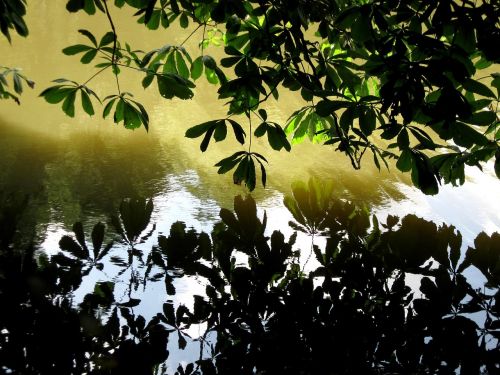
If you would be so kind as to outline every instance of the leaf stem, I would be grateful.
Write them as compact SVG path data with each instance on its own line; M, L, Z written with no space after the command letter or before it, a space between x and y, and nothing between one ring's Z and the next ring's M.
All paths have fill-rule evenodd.
M84 86L97 76L110 67L112 65L109 65L104 67L94 74L81 85L82 86Z
M107 0L104 0L103 3L104 3L105 11L107 17L109 21L113 34L113 48L111 62L113 66L113 72L115 76L118 91L119 95L121 95L121 91L119 82L117 66L117 59L118 59L116 54L117 50L117 35L115 26L108 7Z
M252 135L253 137L252 131L252 127L251 112L248 112L249 124L249 144L248 151L249 155L251 153L252 141Z
M183 46L194 34L202 25L201 23L199 26L198 24L198 27L193 30L184 40L180 45L181 46Z
M119 81L118 74L115 70L114 72L115 78L117 86L118 93L121 97L121 92L120 85Z
M203 32L201 46L201 54L203 57L204 51L204 45L206 29L207 24L205 22L203 25Z
M111 26L113 34L113 46L112 59L112 63L114 64L116 59L117 41L117 35L115 26L111 16L109 10L107 3L107 0L104 0L104 2L105 12Z

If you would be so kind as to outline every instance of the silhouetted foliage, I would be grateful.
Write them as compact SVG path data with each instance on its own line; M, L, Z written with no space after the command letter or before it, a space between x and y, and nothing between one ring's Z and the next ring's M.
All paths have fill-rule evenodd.
M66 7L69 12L85 11L89 15L100 14L109 24L110 30L100 37L81 28L82 42L62 50L68 56L78 55L82 64L94 64L97 71L82 83L62 78L55 80L56 85L46 89L40 94L50 103L60 103L67 116L74 117L77 98L84 112L91 116L95 114L95 103L104 104L103 118L113 113L113 121L131 129L150 126L146 108L129 93L121 90L119 80L121 69L131 69L140 75L144 89L156 84L159 95L166 99L191 99L195 94L195 81L202 76L217 87L219 98L228 106L227 117L195 125L185 132L188 138L203 137L199 148L205 153L212 139L216 142L226 139L229 124L238 143L249 146L217 162L218 174L233 171L234 184L244 184L251 190L255 189L259 167L262 184L266 184L266 157L252 151L252 138L266 136L272 150L291 150L291 143L302 142L305 138L328 145L347 155L354 169L359 169L364 156L370 153L377 168L394 158L398 170L411 173L412 183L426 194L436 194L441 183L464 184L466 165L482 168L483 163L495 158L495 172L500 177L500 141L498 109L500 81L499 72L481 73L485 69L498 67L500 38L500 8L498 1L486 0L480 2L447 0L419 1L413 0L263 1L225 0L186 1L181 0L68 0ZM130 7L136 10L137 21L151 30L167 29L175 22L192 33L179 45L166 44L150 51L133 48L117 34L110 9L113 2L115 8ZM292 114L286 124L279 124L269 118L264 106L271 97L278 100L283 89L299 92L305 104ZM0 29L9 39L9 29L13 28L21 35L27 35L24 0L4 0L0 5ZM116 91L106 96L89 88L90 81L105 71L111 71L116 78ZM205 53L208 46L223 46L224 56L218 61ZM0 97L18 99L8 91L5 72L0 75ZM191 38L198 38L200 51L188 51L184 44ZM20 94L22 76L14 71L14 89Z
M101 247L106 236L104 225L99 222L91 231L92 246L86 241L82 224L74 224L74 236L65 236L60 241L61 252L49 258L43 254L34 257L32 248L16 251L9 247L11 230L3 231L0 258L0 364L4 372L42 374L65 373L113 374L320 374L496 373L500 367L499 333L500 235L480 233L471 248L461 255L462 237L452 226L438 225L412 215L400 219L390 215L384 224L350 203L328 197L328 185L312 181L307 184L296 184L293 197L285 198L290 207L301 207L301 216L295 216L301 228L323 216L321 229L326 236L326 247L313 246L316 262L310 271L301 270L294 249L296 234L287 239L278 230L268 234L266 216L259 218L254 200L250 197L235 197L234 212L223 208L220 214L222 222L215 225L211 234L199 233L179 222L172 224L169 236L160 236L144 261L131 244L130 231L119 231L124 245ZM149 321L133 310L142 303L136 294L139 286L156 282L165 282L162 310L152 314ZM174 302L167 296L176 294L175 284L182 279L193 277L206 285L205 295L194 295L192 309L186 306L186 301ZM93 290L77 305L73 297L91 267L111 271L111 263L118 267L118 277L102 273ZM196 342L200 345L199 357L191 363L167 368L165 363L172 348L183 349ZM138 212L136 236L148 226L151 202L125 200L120 210L123 219L128 206ZM483 288L473 288L463 272L470 267L479 270L486 280ZM126 295L119 297L115 290L125 269L132 272ZM192 339L186 330L199 324L201 335ZM3 218L2 229L8 224Z
M0 30L5 37L10 41L11 40L10 33L10 29L14 29L16 33L22 36L28 36L28 29L25 22L23 18L26 13L26 0L2 0L0 3Z
M0 3L0 32L11 42L10 29L14 29L16 33L22 36L28 36L28 29L23 18L26 13L26 0L2 0ZM17 95L21 94L23 91L23 80L32 89L34 86L34 82L28 79L22 74L20 73L20 69L4 67L0 65L0 99L12 99L19 104L19 99ZM7 79L9 75L11 76L14 93L8 90L9 85Z

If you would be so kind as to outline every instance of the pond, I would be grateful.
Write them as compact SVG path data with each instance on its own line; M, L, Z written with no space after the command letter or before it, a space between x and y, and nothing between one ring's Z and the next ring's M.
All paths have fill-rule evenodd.
M0 46L1 65L22 67L23 73L36 82L36 88L23 93L20 106L4 100L0 106L0 190L4 196L28 196L28 203L21 219L21 239L34 239L39 251L54 255L58 252L61 237L72 232L72 225L80 220L88 234L97 222L109 223L124 198L150 198L154 206L150 225L151 235L136 249L151 249L160 234L168 236L172 224L180 220L197 231L209 232L219 220L220 208L233 209L234 196L248 194L246 189L232 183L231 175L218 175L214 164L240 148L237 143L212 144L206 153L200 152L198 140L185 139L184 132L194 124L223 116L225 111L217 97L216 88L200 79L193 101L163 101L154 89L142 90L139 77L127 72L122 82L123 90L133 92L148 109L151 120L149 133L142 129L130 131L101 118L99 114L91 118L79 111L74 119L65 116L58 105L50 105L37 95L54 79L62 77L82 82L93 74L79 63L77 58L64 56L60 50L81 40L77 28L95 29L97 34L107 31L102 17L89 17L83 14L68 14L62 6L56 7L40 0L29 5L27 21L31 34L28 39L13 38L12 47L2 38ZM411 185L410 177L397 171L394 164L390 171L378 169L367 159L359 171L354 171L348 159L331 148L307 142L293 146L291 153L273 151L257 142L256 150L266 155L269 161L267 188L258 187L253 193L261 218L265 210L268 218L268 232L279 229L288 239L294 232L287 223L294 219L283 203L283 198L290 193L293 181L308 181L310 177L332 182L335 196L369 208L384 223L387 216L413 214L439 224L453 225L463 234L463 250L483 231L489 235L500 230L500 181L495 177L492 165L486 165L483 172L468 167L466 183L461 187L442 186L437 196L426 196ZM134 47L146 50L168 44L180 44L186 36L182 30L175 29L168 32L154 32L129 22L130 14L124 10L116 19L118 33ZM279 102L270 102L266 109L274 121L283 124L291 113L301 106L302 99L291 93L283 93ZM155 297L165 289L163 285L153 286L140 297L143 301L138 309L148 320L165 301ZM195 279L179 281L174 302L187 304L193 294L204 294L205 284ZM78 303L104 275L94 268L75 297ZM91 87L103 95L113 90L113 77L93 81ZM187 352L176 351L173 362L189 361L198 349L189 342ZM310 248L310 237L300 233L297 240L298 247ZM482 286L483 277L478 272L470 274L473 287ZM195 54L197 42L193 40L185 46ZM118 294L127 292L125 282L114 291ZM302 265L309 255L309 251L299 255ZM316 243L323 248L327 240L319 238Z

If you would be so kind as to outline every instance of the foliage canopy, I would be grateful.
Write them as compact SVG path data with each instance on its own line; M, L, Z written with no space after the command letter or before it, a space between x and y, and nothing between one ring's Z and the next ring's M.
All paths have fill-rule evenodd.
M496 69L500 60L500 6L497 1L413 0L369 0L307 1L251 0L247 1L207 0L68 0L66 6L69 12L83 11L89 14L99 14L109 22L110 32L98 37L88 30L80 30L82 43L64 48L63 54L78 56L83 64L94 64L98 71L85 83L61 79L40 94L50 103L60 103L66 115L75 116L75 99L80 98L83 111L93 116L95 103L104 104L103 115L128 128L149 127L148 111L128 93L120 91L119 78L122 69L136 70L145 89L155 84L160 95L165 98L191 99L195 93L195 81L203 76L217 87L219 98L227 105L227 117L208 121L190 128L186 133L187 138L202 138L200 148L204 153L212 140L218 142L227 138L228 126L239 143L249 146L216 163L219 173L233 172L234 183L244 183L252 191L256 185L256 167L260 167L261 181L266 184L266 157L252 151L252 138L266 136L272 149L289 151L292 143L300 142L306 138L326 144L347 155L355 169L361 168L361 159L370 153L378 169L390 159L394 159L399 170L411 173L413 184L428 194L436 194L440 183L464 184L466 165L481 167L484 162L494 159L496 175L500 177L500 136L498 110L500 94L500 76ZM112 3L117 7L133 7L138 22L153 30L168 29L174 21L191 32L187 38L199 38L199 51L188 51L183 45L166 45L144 52L129 45L116 31L110 10ZM269 117L264 107L267 100L277 99L284 89L300 92L305 104L293 113L286 124L278 124ZM23 0L8 0L1 3L1 30L9 38L9 27L24 35L28 34L22 19L25 11ZM93 78L109 69L116 77L116 92L107 96L97 95L89 86ZM225 56L218 61L204 52L209 44L221 45Z

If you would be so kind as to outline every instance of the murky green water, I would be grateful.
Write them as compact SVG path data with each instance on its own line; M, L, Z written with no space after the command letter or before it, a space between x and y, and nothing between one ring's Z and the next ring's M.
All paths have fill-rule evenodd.
M32 33L27 39L15 38L11 47L4 39L0 40L0 63L4 65L23 68L25 74L37 83L36 89L23 94L21 106L5 101L0 102L0 188L3 193L30 194L29 215L31 221L38 223L37 234L44 247L53 248L61 234L75 221L82 220L89 225L106 218L115 211L122 198L138 196L153 197L158 231L165 231L173 221L182 220L197 228L208 228L215 221L220 207L231 207L234 195L246 192L244 188L232 184L231 175L219 176L213 165L222 158L239 149L239 145L230 141L211 145L205 154L198 150L199 140L184 139L184 131L194 124L223 116L224 109L216 97L216 88L200 80L193 101L164 101L153 88L144 91L140 85L142 77L127 71L122 78L122 89L136 93L138 100L145 104L151 115L150 132L126 130L97 115L91 118L79 111L75 119L67 118L58 106L48 104L37 95L50 84L50 80L61 77L83 82L93 74L91 68L80 64L77 58L64 56L60 49L84 41L76 29L87 28L100 35L107 31L104 15L91 17L81 14L67 14L62 3L57 5L52 2L32 2L29 8L28 24ZM500 183L494 176L491 168L486 166L485 173L470 169L466 184L460 188L443 187L440 194L434 197L425 196L410 185L409 176L399 174L394 167L391 172L377 170L368 158L361 171L354 171L347 158L336 153L329 147L305 143L294 147L291 153L273 151L256 144L270 161L268 188L258 187L253 195L262 208L271 215L270 227L290 231L286 224L290 217L282 204L283 195L290 193L290 183L297 179L307 180L310 174L335 181L339 195L369 206L376 212L400 214L414 213L435 221L455 224L469 242L481 229L489 233L500 230ZM130 22L130 13L114 10L120 39L129 41L133 48L150 49L167 44L179 44L185 37L185 32L178 30L153 32ZM300 98L284 92L281 100L268 106L271 119L283 124L291 113L302 105ZM98 78L89 85L102 96L114 93L113 78L110 74ZM186 44L193 57L197 55L196 39Z

